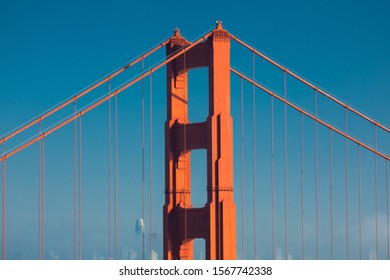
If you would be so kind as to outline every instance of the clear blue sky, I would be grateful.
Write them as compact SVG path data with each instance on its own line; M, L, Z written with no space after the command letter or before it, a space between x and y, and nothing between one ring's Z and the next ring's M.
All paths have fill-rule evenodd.
M171 35L174 27L179 27L186 38L191 40L215 27L215 19L221 19L227 30L349 104L390 127L390 112L387 108L390 103L390 3L385 1L214 1L178 2L170 7L167 1L22 1L0 1L0 98L0 136L69 97ZM66 258L67 250L55 243L59 237L72 248L72 182L72 127L68 127L64 133L47 140L47 155L55 177L47 179L47 231L47 257L51 249ZM85 237L85 257L91 259L93 252L106 257L105 196L106 186L97 184L92 179L96 172L106 173L104 162L106 156L107 122L104 118L107 106L96 112L96 118L85 116L85 139L91 149L85 151L85 162L90 157L92 164L85 163ZM9 196L8 255L12 258L24 249L23 258L36 258L36 234L25 238L25 231L36 231L34 222L29 220L36 219L36 200L26 202L36 195L36 184L29 187L27 183L36 180L36 171L28 160L36 161L36 148L31 148L22 157L9 162ZM139 211L129 207L127 197L138 197L134 202L139 209L139 190L124 187L134 178L139 185L139 164L140 126L126 127L126 119L140 120L140 85L128 91L119 100L121 137L120 202L121 228L119 238L120 247L130 247L130 240ZM154 163L154 199L159 207L155 207L155 230L161 229L161 209L163 201L163 121L165 117L165 98L164 69L154 76L154 147L156 159ZM232 65L250 74L250 53L243 54L243 49L234 44L232 48ZM237 201L240 200L240 145L238 133L235 137L235 176ZM270 73L261 73L262 66L256 64L258 80L274 89L279 89ZM323 108L324 118L335 119L338 126L343 129L343 112L333 118L327 105ZM246 140L247 183L251 184L250 140ZM284 207L280 212L279 247L283 247ZM208 87L190 80L191 91L201 94ZM239 100L238 78L232 79L232 100ZM236 132L240 129L239 110L232 108ZM259 185L262 173L267 173L264 185L269 179L269 165L263 168L259 162ZM194 120L201 120L207 111L200 109L192 112ZM378 141L383 151L389 153L388 137ZM200 151L194 156L195 166L199 165L204 154ZM251 105L249 96L244 103L248 106L246 118L251 119ZM298 259L301 247L291 245L292 254ZM205 73L201 70L190 76L204 81ZM68 155L59 156L57 140ZM299 228L291 227L293 241L296 234L299 239ZM268 249L257 253L268 259L270 253ZM62 223L70 225L58 232L54 229ZM29 178L15 171L25 167ZM372 141L372 137L364 134L355 136ZM314 256L313 248L309 246L307 255ZM56 157L69 165L59 166ZM250 121L245 135L250 139ZM276 112L283 113L282 107L277 104ZM49 220L56 221L60 224L49 226ZM12 206L13 201L27 207ZM133 139L128 131L137 131ZM61 168L69 172L59 176ZM294 151L294 144L289 144L289 151ZM27 240L25 244L17 244L20 239ZM249 240L246 251L252 251ZM338 258L345 258L344 252L340 252ZM344 177L344 170L335 176ZM24 227L15 223L19 218ZM365 250L373 249L370 242ZM246 84L246 89L249 93L252 88ZM204 176L206 171L200 171L199 176ZM122 82L134 75L130 73ZM154 62L164 57L162 53ZM298 102L302 97L296 92ZM280 137L284 133L279 126ZM242 241L239 233L238 244ZM125 149L127 142L131 148ZM281 192L280 203L284 199ZM202 102L194 100L195 105ZM281 160L278 168L283 166ZM328 252L322 256L329 257Z

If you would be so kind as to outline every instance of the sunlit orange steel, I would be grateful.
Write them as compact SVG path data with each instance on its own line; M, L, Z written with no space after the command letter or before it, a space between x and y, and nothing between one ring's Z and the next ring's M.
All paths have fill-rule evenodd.
M390 132L390 128L386 127L386 126L370 118L364 114L357 110L351 107L347 104L339 100L333 96L321 89L306 80L293 72L287 68L281 65L270 58L249 45L230 33L230 37L237 42L261 57L278 68L284 71L296 79L318 92L340 105L364 119L368 121L387 132Z
M0 144L4 144L9 139L60 110L111 79L157 50L166 46L166 60L131 80L112 92L18 147L1 156L0 163L5 160L44 138L102 104L167 64L167 120L165 124L165 204L163 210L164 242L164 259L193 259L193 239L202 238L206 240L206 259L236 259L236 213L233 195L233 187L232 120L230 112L230 71L310 118L358 145L389 161L390 157L382 153L302 109L234 69L230 67L230 39L233 39L293 77L366 120L388 132L390 129L359 112L285 68L223 29L221 22L217 22L217 28L192 43L182 37L178 29L172 37L58 106L1 139ZM209 67L209 114L204 122L190 123L188 119L188 71L198 67ZM190 185L190 152L195 149L205 149L207 153L207 200L204 207L194 208L191 203L191 187L203 187ZM3 186L6 179L3 175Z
M200 238L205 239L206 259L236 259L236 212L233 198L232 121L230 110L230 38L228 32L222 29L222 25L219 21L216 28L209 39L190 50L167 65L167 119L165 127L165 165L166 170L165 183L165 204L163 209L164 239L164 259L193 259L193 239ZM188 71L196 67L209 67L209 114L205 122L198 123L189 123L188 116ZM190 165L190 152L195 149L207 149L207 200L204 207L194 208L191 204ZM177 29L175 35L167 46L167 55L190 43L181 36ZM204 185L191 187L206 189Z
M233 68L230 68L232 72L262 90L298 111L302 113L308 117L321 124L329 129L334 131L342 136L359 145L363 147L373 153L385 159L386 160L390 160L390 157L369 146L346 133L340 130L306 111L300 107L292 103L268 89L254 81L250 78L246 76L242 73L238 71Z

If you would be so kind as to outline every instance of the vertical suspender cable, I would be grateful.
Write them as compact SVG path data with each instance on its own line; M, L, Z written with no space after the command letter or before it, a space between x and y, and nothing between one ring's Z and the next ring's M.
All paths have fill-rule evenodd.
M74 182L73 189L73 245L74 261L77 257L77 251L76 247L77 243L77 119L74 120L73 139L73 162L73 184ZM74 115L78 114L77 113L77 104L75 100L74 105Z
M45 169L44 158L44 139L42 136L41 143L41 259L44 259L45 257L44 246L44 220L44 206L45 206L44 202L45 182L44 177L45 179L44 167Z
M329 139L330 145L330 171L329 175L330 177L330 216L331 236L331 258L333 261L334 257L334 243L333 224L333 166L332 168L333 160L332 138L332 130L330 130L330 141Z
M149 162L150 166L150 187L149 185L150 191L150 238L149 243L150 241L150 257L152 257L152 208L152 163L153 157L152 150L153 138L152 131L153 133L152 124L153 116L152 111L153 107L152 106L152 83L153 85L152 76L152 72L150 72L150 101L149 99L150 105L149 104L150 110L150 115L149 119L150 123L149 128L150 126L150 158Z
M82 118L80 115L79 120L79 156L78 160L79 162L78 166L79 170L79 220L79 259L82 259Z
M361 174L360 155L360 145L358 145L358 187L359 205L359 254L361 260L362 258L362 204L361 185Z
M288 163L287 154L288 154L287 147L287 105L288 104L284 103L284 161L285 193L285 243L286 255L286 259L288 259L288 170L287 161ZM287 86L286 81L287 77L286 75L286 71L284 71L284 99L287 100Z
M275 260L275 223L274 218L275 220L274 213L275 206L274 203L274 198L275 194L274 187L274 174L275 176L274 167L274 98L272 95L271 100L271 157L272 165L271 163L272 183L272 259Z
M257 200L256 191L256 97L255 99L256 88L254 84L252 87L252 93L253 101L252 99L253 113L253 207L254 211L253 215L254 233L254 259L256 259L256 206L256 198ZM255 80L255 54L256 53L252 52L252 78L254 82Z
M301 236L301 257L303 261L305 258L305 244L304 239L305 241L304 226L304 127L303 118L303 114L301 111L300 115L301 123L300 121L301 135Z
M241 77L241 90L240 88L241 96L241 147L241 232L242 236L241 241L241 258L244 259L244 254L245 256L244 249L244 115L243 110L244 112L243 97L243 80Z
M187 135L186 131L187 127L186 127L188 120L188 103L189 97L187 92L187 108L183 110L185 112L186 110L187 114L187 120L184 121L183 126L183 142L185 162L185 170L187 171L188 164L187 159ZM184 201L184 240L187 241L187 213L187 203L188 202ZM187 172L186 172L183 177L184 182L183 183L184 188L186 188L188 183L189 186L191 182L187 182L187 177ZM183 55L183 64L184 72L186 69L186 52L184 52ZM188 73L187 76L186 76L185 72L183 76L188 78ZM187 194L183 194L184 198L186 198ZM183 102L183 106L186 106L185 102L184 104Z
M387 246L388 260L390 260L390 224L389 215L390 217L389 208L389 183L388 164L388 160L386 160L386 199L387 217Z
M144 224L144 218L145 201L144 197L145 185L145 107L144 86L144 79L142 79L142 102L141 100L142 106L142 187L141 185L142 191L141 189L142 194L141 211L142 221ZM142 232L142 259L145 260L145 232L144 227L143 225ZM144 71L144 59L142 59L142 74Z
M349 139L345 138L345 177L346 187L345 185L346 193L346 243L347 259L349 259L349 209L348 204L349 198L348 200L349 192L349 187L348 168L348 140ZM346 107L345 109L345 132L347 135L348 131L348 111Z
M41 259L41 185L42 187L41 180L41 174L42 176L41 169L41 144L39 141L38 150L38 259ZM38 125L38 135L42 134L41 133L41 122L39 122Z
M2 259L5 260L6 258L6 160L5 158L2 162ZM5 154L5 146L3 141L2 146L2 156L6 155Z
M111 99L109 99L108 102L108 256L110 260L112 258L111 247L111 239L112 241L111 232L111 210L112 206L111 208L112 181L112 165L111 167L112 161L112 133L111 122L112 124L111 115L112 115L111 110ZM112 93L111 92L111 82L109 79L108 86L108 94Z
M38 159L38 184L39 182L38 191L38 259L42 260L44 255L43 248L43 194L43 139L42 137L40 143L39 141L39 145L38 152L39 152ZM41 122L39 122L38 125L38 130L39 135L42 135Z
M188 224L187 215L187 206L188 208L187 201L186 201L188 193L184 193L182 197L184 208L184 239L186 243L187 241L187 228ZM187 151L186 142L187 142L186 135L187 137L186 131L187 127L186 129L187 124L185 121L183 124L183 145L184 149L185 165L186 165L185 170L187 170L188 163L187 160ZM183 177L183 185L186 189L187 185L187 178L186 174L188 173L185 173ZM189 186L189 181L188 184Z
M319 122L315 121L315 188L316 214L316 258L318 261L319 257L319 223L318 202L318 123ZM316 90L315 91L315 116L318 117L318 102L317 97L318 99L318 94Z
M377 162L377 154L375 154L375 203L376 221L376 259L379 259L379 244L378 239L379 241L378 232L378 181ZM377 127L378 126L374 125L374 135L375 147L375 151L377 151Z
M115 258L118 259L118 95L116 95L115 98Z

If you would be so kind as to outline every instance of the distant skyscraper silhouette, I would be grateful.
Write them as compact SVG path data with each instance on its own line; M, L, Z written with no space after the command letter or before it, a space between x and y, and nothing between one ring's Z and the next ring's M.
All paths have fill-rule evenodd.
M144 220L141 218L140 218L136 220L135 227L135 232L132 246L135 254L135 255L131 257L139 260L142 259L143 259L143 235L145 231L144 226Z
M144 222L142 218L136 220L135 231L136 234L140 234L144 233Z

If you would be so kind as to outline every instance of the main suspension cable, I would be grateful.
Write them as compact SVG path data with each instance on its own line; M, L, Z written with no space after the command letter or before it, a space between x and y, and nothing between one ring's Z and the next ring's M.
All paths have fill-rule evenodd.
M372 119L355 109L351 107L347 104L339 100L328 93L309 82L296 74L287 68L281 65L246 43L230 33L231 38L240 44L253 52L278 68L282 70L299 81L325 96L336 103L352 112L362 118L368 121L382 129L387 132L390 132L390 128L389 128L382 124Z
M351 136L322 120L298 106L278 95L272 91L259 84L238 71L231 67L230 70L237 75L247 81L253 84L258 88L275 98L284 103L285 103L299 112L319 123L325 127L332 130L342 136L347 138L351 141L363 147L374 154L378 155L386 160L390 160L389 156L373 148Z
M68 99L61 103L57 106L43 114L39 117L29 122L22 126L18 129L0 139L0 143L4 143L13 137L50 116L87 94L118 75L139 62L161 48L165 46L170 42L171 38L170 37L150 50L125 65L114 71L97 82L93 84L71 98Z
M178 51L173 55L169 57L152 68L133 79L125 83L115 90L110 94L94 102L82 110L78 112L77 116L69 117L44 132L42 136L38 136L34 137L18 147L11 150L6 154L3 155L0 159L1 162L14 155L35 143L39 141L42 137L46 137L61 128L73 121L74 119L78 118L92 110L102 104L116 95L122 92L133 85L151 74L178 57L186 51L191 49L211 36L212 30L191 44L187 45ZM0 142L0 143L4 142L4 137Z

